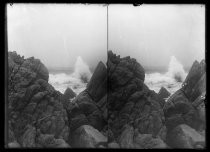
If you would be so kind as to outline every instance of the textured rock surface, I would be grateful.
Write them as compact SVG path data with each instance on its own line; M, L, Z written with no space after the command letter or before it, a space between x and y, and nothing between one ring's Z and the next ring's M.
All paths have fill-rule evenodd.
M142 134L151 134L154 136L160 136L159 132L164 126L164 114L162 109L163 103L164 105L164 100L159 97L154 91L149 90L147 86L144 83L144 79L145 75L144 70L140 64L136 60L129 57L121 58L117 56L110 51L108 53L108 60L107 64L108 72L108 95L107 99L108 117L108 123L109 127L113 133L115 140L118 140L119 136L121 135L123 126L128 124L132 126L135 130L136 129Z
M203 59L199 64L196 60L193 64L185 80L182 85L182 88L175 92L168 100L164 107L164 111L166 119L166 125L168 129L172 129L178 125L181 124L186 124L197 130L200 130L205 129L205 105L204 100L205 102L206 86L206 79L205 66L205 62Z
M87 148L95 148L101 146L99 145L103 145L107 144L107 137L106 137L103 135L96 129L91 126L87 125L82 125L84 126L81 126L74 132L72 136L73 140L72 142L72 146L75 147L82 148L80 147Z
M100 61L97 66L92 76L90 81L87 86L87 91L94 101L97 102L107 93L107 70L104 64Z
M168 148L168 146L159 138L155 138L151 135L153 134L140 134L138 130L136 129L135 131L134 128L131 126L127 125L122 133L120 138L119 141L121 148L130 148L147 149L161 149Z
M173 129L169 134L168 132L167 138L168 144L173 148L204 148L205 146L205 137L200 134L194 129L184 124L180 125L179 125Z
M16 54L16 52L8 52L8 69L9 73L8 78L8 108L9 114L10 128L14 135L14 137L22 147L35 147L39 144L36 141L40 134L49 134L53 135L57 138L61 138L67 141L68 137L69 131L67 114L60 100L62 94L54 89L48 82L49 74L47 68L37 59L32 58L25 59Z

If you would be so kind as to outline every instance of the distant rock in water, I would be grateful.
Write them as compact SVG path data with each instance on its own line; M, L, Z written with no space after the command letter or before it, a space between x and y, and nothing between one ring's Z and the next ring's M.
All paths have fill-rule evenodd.
M160 91L158 93L159 96L164 99L170 96L170 93L167 91L168 90L163 87L161 87Z
M76 95L71 88L67 88L64 93L64 97L68 100L73 98L77 96Z

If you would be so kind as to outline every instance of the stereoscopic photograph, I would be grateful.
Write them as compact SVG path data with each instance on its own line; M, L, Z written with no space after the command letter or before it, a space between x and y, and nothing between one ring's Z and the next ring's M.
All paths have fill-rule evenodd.
M5 4L6 46L6 65L7 73L5 73L7 79L5 105L5 148L30 149L58 148L113 149L206 149L206 74L205 15L205 4L144 4L137 6L130 4L91 4L21 3Z

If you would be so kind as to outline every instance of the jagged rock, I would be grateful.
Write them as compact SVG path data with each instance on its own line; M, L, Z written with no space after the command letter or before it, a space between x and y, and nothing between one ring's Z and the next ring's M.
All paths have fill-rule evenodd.
M200 147L204 148L205 146L205 138L194 129L184 124L181 124L175 128L170 132L168 133L167 137L167 141L170 147L171 146L173 148L196 148Z
M108 123L109 127L113 133L115 139L119 138L122 133L123 126L130 124L134 129L138 129L141 134L151 134L154 136L160 136L160 134L163 134L164 120L165 122L164 114L162 108L165 102L164 100L159 97L159 95L152 91L144 84L144 80L145 74L144 70L141 66L136 60L129 57L121 58L117 56L110 51L108 53L107 69L108 73L108 93L107 97L108 119Z
M182 89L185 93L190 102L193 102L202 92L206 90L206 73L205 64L205 60L202 60L200 63L197 61L194 62L184 82L183 81Z
M74 100L73 103L70 103L71 105L69 109L67 110L69 114L69 120L72 125L70 127L72 131L76 129L82 125L88 124L101 131L103 128L105 124L105 120L103 118L103 114L100 110L97 105L91 98L86 91L84 91L78 95ZM80 115L82 115L82 117L77 117ZM75 124L76 122L76 126Z
M177 91L171 96L170 97L167 102L164 106L164 112L166 119L166 125L169 130L172 129L180 124L186 124L193 128L197 130L200 130L205 129L205 105L204 103L206 91L206 77L205 66L205 62L203 59L199 64L196 60L193 64L185 80L182 85L182 88Z
M93 148L97 147L101 144L103 143L107 143L107 137L103 136L99 131L91 126L87 125L84 125L80 127L73 133L72 137L73 139L71 146L72 144L72 147L89 148Z
M100 61L97 66L92 76L90 81L87 86L87 91L91 97L92 97L95 102L98 102L107 92L107 70L104 64Z
M167 91L168 90L163 87L161 87L160 91L158 93L159 96L164 99L165 98L169 97L170 95L171 94Z
M53 135L57 138L62 138L66 140L68 139L69 130L68 127L68 120L66 111L63 106L61 102L62 94L54 89L48 82L49 75L48 71L44 65L37 59L31 58L25 59L21 57L14 52L9 52L8 55L9 74L8 77L8 102L9 112L11 124L12 131L17 139L21 146L26 147L33 147L37 146L36 140L33 140L38 133L34 130L40 130L44 134L49 134Z

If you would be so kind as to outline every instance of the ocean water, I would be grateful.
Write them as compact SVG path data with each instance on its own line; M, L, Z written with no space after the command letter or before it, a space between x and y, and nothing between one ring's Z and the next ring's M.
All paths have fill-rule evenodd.
M162 87L166 88L171 94L175 93L177 90L181 88L182 83L185 79L187 75L188 71L186 71L181 63L173 56L172 56L169 63L167 71L163 72L164 71L158 72L158 71L151 73L147 73L147 71L146 70L145 79L145 83L150 89L155 91L157 94L161 88Z
M58 70L60 69L49 70L49 82L54 88L62 93L66 92L65 91L68 87L72 89L77 95L85 89L87 84L90 79L92 75L92 74L89 67L88 66L83 60L79 55L79 57L78 56L75 64L74 67L75 68L63 69Z
M54 88L62 93L64 93L67 87L71 88L76 94L78 94L86 88L86 86L92 75L92 73L90 69L86 63L85 63L81 57L78 57L76 62L73 68L57 70L49 70L50 74L49 75L49 82ZM187 74L187 73L184 69L182 64L173 56L172 56L167 70L165 71L159 69L150 71L149 70L145 70L145 83L150 89L156 91L154 92L158 93L161 87L164 87L172 94L179 89Z

